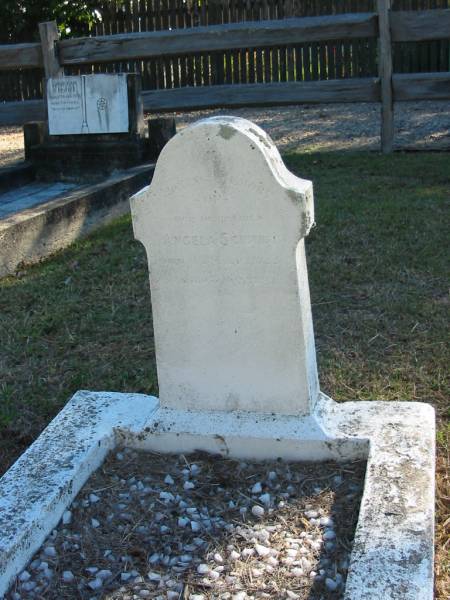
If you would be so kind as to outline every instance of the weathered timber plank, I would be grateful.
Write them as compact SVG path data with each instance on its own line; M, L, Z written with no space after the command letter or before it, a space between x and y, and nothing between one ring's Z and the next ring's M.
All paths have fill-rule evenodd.
M393 101L392 78L393 65L392 58L392 47L390 31L389 19L391 0L377 0L377 4L379 27L379 42L378 67L381 89L381 149L383 153L389 153L393 151L394 137L394 116Z
M228 50L247 47L250 39L253 47L271 46L297 44L306 41L375 37L377 33L377 16L373 13L359 13L317 17L297 18L283 20L237 23L204 27L196 27L180 30L133 33L111 36L101 36L61 40L58 44L60 64L67 65L115 61L162 56Z
M43 61L41 47L40 43L25 43L21 44L16 44L0 45L0 70L7 70L21 68L36 68L43 67Z
M42 55L46 79L60 77L64 76L64 71L59 62L56 52L56 43L59 38L59 31L55 21L48 21L50 22L39 23L39 32L41 41Z
M220 107L287 105L305 103L323 103L380 101L380 91L379 80L374 78L360 78L307 82L293 82L281 83L207 86L198 88L188 87L167 90L143 91L144 107L146 111L160 111L187 110ZM424 100L443 100L450 99L450 72L415 74L394 74L393 79L393 89L395 101ZM28 121L45 119L44 103L42 100L0 103L0 125L21 125Z
M425 100L446 100L450 99L450 72L436 72L434 73L406 74L394 74L393 80L394 101Z
M373 78L363 78L359 79L347 79L306 82L290 82L282 83L221 85L204 87L189 87L167 90L143 91L144 110L149 111L160 111L187 110L220 107L260 106L283 105L306 103L323 103L379 101L380 96L378 79Z
M45 115L44 100L27 100L29 101L8 102L0 103L0 125L23 125L25 122L45 119Z
M414 11L391 11L390 16L391 37L393 42L424 41L450 38L450 9L432 9L434 10Z

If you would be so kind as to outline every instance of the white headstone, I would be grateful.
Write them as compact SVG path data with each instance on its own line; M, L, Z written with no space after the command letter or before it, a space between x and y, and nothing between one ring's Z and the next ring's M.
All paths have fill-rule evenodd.
M304 415L311 411L319 392L307 273L303 240L313 224L313 195L311 182L297 178L286 169L274 144L262 130L248 121L227 116L200 121L177 135L162 150L151 185L132 198L132 211L135 236L144 244L148 254L160 399L162 406L179 409L270 412Z
M49 130L50 135L87 134L115 133L128 132L129 123L127 81L126 74L96 74L47 79L47 99Z

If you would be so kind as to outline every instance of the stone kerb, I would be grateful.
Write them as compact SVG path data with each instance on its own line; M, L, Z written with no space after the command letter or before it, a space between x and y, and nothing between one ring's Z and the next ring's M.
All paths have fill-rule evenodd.
M160 398L162 407L177 409L269 412L292 415L311 414L319 392L308 283L303 239L314 223L312 183L296 177L286 169L276 148L268 136L251 122L239 118L222 117L202 120L179 134L166 145L158 161L152 184L133 197L131 203L135 235L144 245L148 254Z

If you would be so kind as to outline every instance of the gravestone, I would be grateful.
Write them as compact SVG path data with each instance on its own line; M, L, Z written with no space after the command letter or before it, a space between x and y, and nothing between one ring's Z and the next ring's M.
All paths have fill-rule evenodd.
M102 74L52 78L48 79L46 92L49 128L49 135L90 134L108 134L129 132L127 74L106 75Z
M311 182L297 178L286 169L275 146L265 132L246 120L220 117L198 122L171 140L159 158L152 184L132 199L134 233L148 252L160 399L162 406L180 409L271 412L293 415L305 415L311 412L319 393L304 244L304 239L313 224L313 198Z
M34 164L39 178L46 180L62 179L80 181L98 180L115 170L125 169L141 163L150 158L147 133L144 118L140 76L135 74L96 74L53 78L48 79L45 86L48 121L27 124L24 128L26 157Z

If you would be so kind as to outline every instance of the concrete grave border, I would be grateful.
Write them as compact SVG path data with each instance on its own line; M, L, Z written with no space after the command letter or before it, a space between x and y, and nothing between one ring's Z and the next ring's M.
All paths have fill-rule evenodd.
M235 457L263 459L278 457L291 460L348 460L362 458L368 459L365 485L346 585L345 600L431 600L433 596L434 472L434 409L427 404L398 402L349 402L338 404L321 394L315 413L308 417L281 416L259 413L199 413L160 408L157 398L145 395L79 391L34 443L0 480L0 597L56 525L89 476L99 467L108 452L121 445L138 449L185 452L198 449Z
M21 263L31 264L37 262L54 252L64 248L70 244L113 219L129 212L129 197L150 181L154 170L154 163L147 163L112 175L99 183L79 186L63 195L49 201L0 219L0 277L14 273Z

